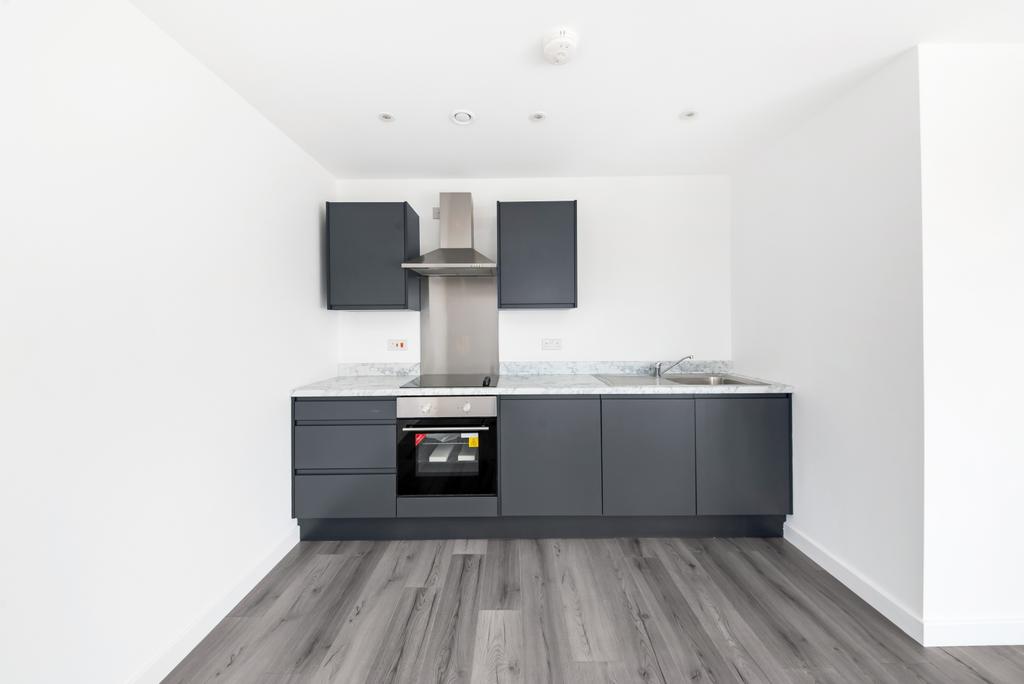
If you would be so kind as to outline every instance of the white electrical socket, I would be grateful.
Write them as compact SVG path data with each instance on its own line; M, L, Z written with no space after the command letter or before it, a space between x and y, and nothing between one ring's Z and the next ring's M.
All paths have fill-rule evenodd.
M389 339L387 342L387 347L388 351L406 351L408 348L407 341L404 339Z
M544 351L558 351L562 350L562 338L543 338L541 342L541 349Z

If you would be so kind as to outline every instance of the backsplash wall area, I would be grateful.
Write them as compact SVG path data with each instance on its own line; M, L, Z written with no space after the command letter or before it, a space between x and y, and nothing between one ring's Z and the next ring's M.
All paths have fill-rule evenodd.
M499 317L499 344L501 361L585 361L669 359L692 353L699 359L731 359L730 261L731 183L727 176L697 175L687 176L500 179L394 179L338 181L332 201L408 201L420 217L422 252L436 248L439 222L431 217L441 191L467 191L473 194L476 249L490 256L496 256L496 201L578 200L578 308L562 310L501 310ZM413 364L419 360L419 313L404 311L332 311L338 326L338 363L388 362ZM562 339L561 351L543 351L540 343L545 337ZM387 351L390 339L406 339L406 351Z

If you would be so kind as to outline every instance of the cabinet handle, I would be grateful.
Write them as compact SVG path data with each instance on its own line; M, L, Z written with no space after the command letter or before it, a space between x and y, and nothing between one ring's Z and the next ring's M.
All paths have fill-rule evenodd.
M468 432L489 431L489 427L484 426L466 427L403 427L402 432L430 433L428 432Z

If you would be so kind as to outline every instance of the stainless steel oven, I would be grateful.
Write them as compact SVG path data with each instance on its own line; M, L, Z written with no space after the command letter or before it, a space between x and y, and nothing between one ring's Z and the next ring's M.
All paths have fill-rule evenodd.
M495 396L443 397L400 397L397 401L397 496L497 496L497 404Z

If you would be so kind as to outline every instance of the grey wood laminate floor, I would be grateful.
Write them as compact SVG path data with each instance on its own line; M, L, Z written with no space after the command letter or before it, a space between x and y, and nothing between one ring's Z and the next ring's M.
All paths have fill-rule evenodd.
M779 539L554 539L548 540L349 541L300 543L164 681L173 682L297 683L302 682L748 682L918 682L939 683L1024 682L1024 647L923 649L789 544Z

